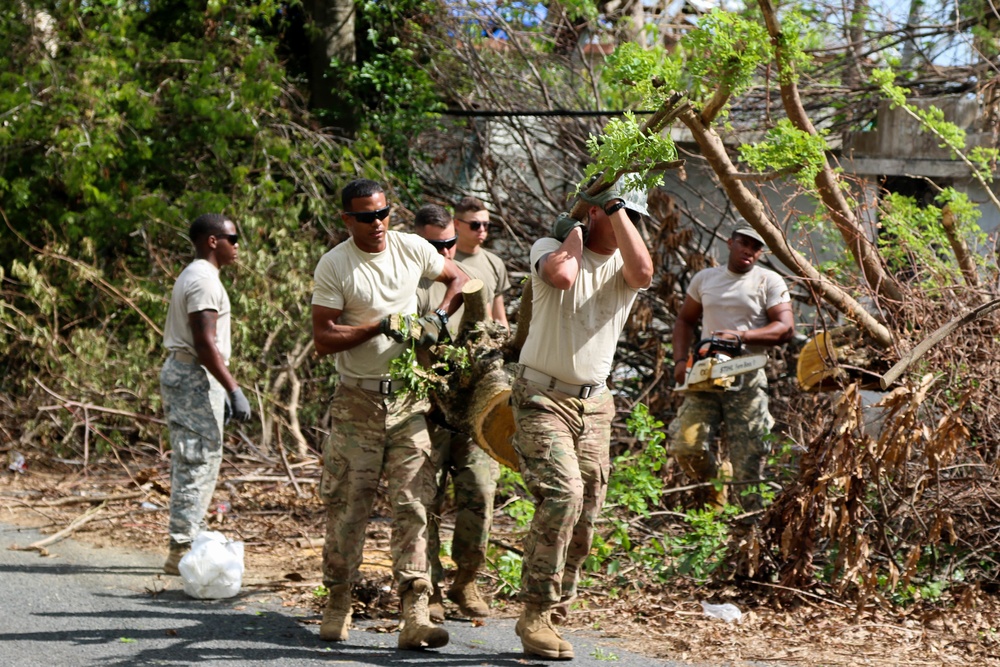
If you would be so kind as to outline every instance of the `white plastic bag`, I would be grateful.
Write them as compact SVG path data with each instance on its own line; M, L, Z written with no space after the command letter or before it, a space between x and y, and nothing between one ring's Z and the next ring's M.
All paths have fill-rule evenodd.
M182 558L178 565L185 593L192 597L202 599L216 599L232 597L239 593L244 569L244 546L242 541L230 541L223 534L213 531L206 531L199 534L193 542L191 550Z
M702 600L700 603L706 615L721 619L728 623L739 622L742 617L742 613L738 607L730 603L718 604L720 605L712 604Z

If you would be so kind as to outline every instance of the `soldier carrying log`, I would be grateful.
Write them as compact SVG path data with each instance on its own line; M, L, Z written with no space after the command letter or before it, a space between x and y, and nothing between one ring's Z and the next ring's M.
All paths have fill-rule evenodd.
M576 593L580 569L590 549L595 524L605 496L610 464L610 437L615 405L606 383L618 341L638 292L651 284L653 273L652 259L635 225L646 212L646 192L623 190L616 182L602 192L581 195L588 204L585 223L564 214L555 221L552 237L539 239L531 248L532 323L520 355L521 370L511 392L516 428L514 442L524 480L534 497L536 509L523 550L521 597L526 606L515 628L525 653L556 659L572 659L574 650L553 626L553 607L563 611Z

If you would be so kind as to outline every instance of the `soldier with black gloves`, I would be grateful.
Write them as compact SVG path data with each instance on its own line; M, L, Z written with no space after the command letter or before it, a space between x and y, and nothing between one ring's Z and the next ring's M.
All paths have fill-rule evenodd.
M568 659L574 656L572 645L552 626L575 597L583 563L590 552L594 529L606 492L609 475L611 426L616 407L607 383L618 341L638 292L651 284L654 263L635 225L646 212L646 192L621 188L616 182L595 197L581 197L588 203L587 224L562 215L554 223L552 237L539 239L531 248L532 325L520 354L521 371L512 388L512 404L516 425L514 441L523 478L535 501L535 512L524 547L520 598L526 606L515 628L525 653L551 659Z
M168 557L163 568L166 574L179 575L178 564L199 532L205 528L205 518L216 484L222 457L223 427L228 420L249 421L251 414L249 402L227 368L231 352L231 311L229 297L219 278L220 268L237 261L238 239L234 223L223 214L203 214L190 225L189 236L196 250L196 259L182 271L173 288L164 331L164 344L169 354L160 374L161 390L171 443L171 486L169 531L170 541Z
M342 192L342 219L352 237L326 253L316 266L312 310L314 343L319 355L335 354L339 382L331 401L332 429L324 445L324 465L320 494L327 506L327 523L323 559L323 580L330 593L320 629L320 638L326 641L347 641L351 617L351 585L361 565L367 525L380 478L384 471L393 514L391 544L394 573L404 611L404 625L397 644L404 649L436 648L448 643L448 632L431 624L427 610L431 588L427 550L427 509L434 499L435 473L425 415L430 402L409 390L403 379L390 376L390 364L409 344L434 345L449 316L461 305L461 288L467 278L452 261L440 255L420 236L388 230L390 207L380 184L363 178L349 183ZM448 287L436 309L416 319L408 315L417 309L417 288L422 277L442 282Z

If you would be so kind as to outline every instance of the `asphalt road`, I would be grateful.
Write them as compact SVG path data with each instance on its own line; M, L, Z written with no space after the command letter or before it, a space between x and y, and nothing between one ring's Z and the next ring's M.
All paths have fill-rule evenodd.
M160 571L162 555L100 548L66 539L49 547L50 556L8 548L14 544L24 546L40 538L37 532L0 523L0 666L34 666L207 665L306 665L327 664L376 666L401 664L517 667L552 664L523 655L510 619L490 620L482 627L450 619L445 625L451 635L451 643L438 651L397 651L395 632L386 632L386 621L360 621L345 644L331 644L318 640L318 624L302 624L301 620L318 618L308 609L282 607L280 598L269 592L244 591L237 598L215 601L193 600L182 592L179 578L172 577L166 591ZM680 665L632 654L613 641L575 633L568 635L577 656L572 665L592 666L613 664L625 667Z

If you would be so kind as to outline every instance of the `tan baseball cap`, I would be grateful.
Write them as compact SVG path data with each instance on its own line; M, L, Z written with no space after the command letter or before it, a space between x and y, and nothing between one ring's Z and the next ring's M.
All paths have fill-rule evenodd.
M744 228L739 228L734 231L733 234L740 234L755 240L759 242L767 248L767 244L757 231L752 228L748 227L742 227Z

